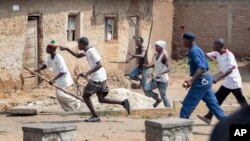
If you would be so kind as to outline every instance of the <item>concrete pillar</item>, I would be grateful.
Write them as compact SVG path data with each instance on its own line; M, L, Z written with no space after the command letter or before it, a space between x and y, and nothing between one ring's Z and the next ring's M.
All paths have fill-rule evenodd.
M23 141L75 141L76 139L76 127L75 125L65 124L60 124L47 123L43 124L33 124L23 127L22 126L23 134Z
M146 140L147 141L191 141L193 140L193 136L192 132L193 122L192 120L176 118L165 118L167 119L163 119L149 120L145 121L146 131L146 136L145 134Z

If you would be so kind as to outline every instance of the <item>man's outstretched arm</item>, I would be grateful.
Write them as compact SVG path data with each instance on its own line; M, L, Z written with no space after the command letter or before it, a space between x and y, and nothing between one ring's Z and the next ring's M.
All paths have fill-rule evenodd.
M60 45L60 50L64 51L65 49L67 51L74 56L78 58L81 58L85 56L85 54L81 52L82 53L75 52L68 48L64 47L61 47Z

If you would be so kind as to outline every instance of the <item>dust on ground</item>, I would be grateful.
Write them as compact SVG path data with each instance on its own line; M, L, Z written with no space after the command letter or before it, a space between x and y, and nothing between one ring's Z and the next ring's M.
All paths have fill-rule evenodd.
M115 116L109 117L105 116L100 123L87 123L83 122L84 118L88 118L86 116L76 115L42 115L22 117L8 117L4 112L0 114L0 141L4 141L8 139L8 141L22 141L22 131L21 127L27 124L32 123L71 123L77 125L77 141L82 141L86 140L93 141L145 141L145 135L144 118L123 117ZM8 108L16 106L21 104L25 104L40 101L51 100L54 102L48 102L45 106L49 108L55 106L57 110L61 110L58 104L55 104L54 96L54 89L49 86L42 84L39 88L26 91L20 91L8 92L0 95L0 100L1 110L4 111L8 110ZM185 79L189 79L184 66L183 70L179 71L182 66L178 64L178 69L173 68L173 73L170 74L169 86L168 91L168 95L171 101L176 100L183 100L187 92L181 85ZM214 118L212 126L208 126L202 122L197 119L194 114L191 118L195 121L194 130L193 128L194 137L194 141L207 141L212 130L217 121ZM250 84L249 65L242 63L239 66L243 80L243 92L247 99L250 99ZM231 94L223 104L237 104L235 99ZM111 89L121 87L119 83L110 83ZM218 89L221 83L219 83L213 86L214 90ZM142 94L142 90L132 90L138 92Z

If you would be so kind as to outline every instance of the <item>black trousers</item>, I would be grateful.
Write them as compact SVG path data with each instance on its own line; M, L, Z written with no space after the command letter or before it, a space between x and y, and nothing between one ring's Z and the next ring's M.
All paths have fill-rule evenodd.
M246 99L243 95L242 93L242 89L241 88L235 89L229 89L223 86L221 86L217 92L215 94L218 101L219 105L221 105L227 96L232 92L232 93L235 97L238 102L241 106L241 107L246 106L248 105ZM205 116L206 118L211 119L212 119L213 115L213 114L210 110L209 113L206 115Z

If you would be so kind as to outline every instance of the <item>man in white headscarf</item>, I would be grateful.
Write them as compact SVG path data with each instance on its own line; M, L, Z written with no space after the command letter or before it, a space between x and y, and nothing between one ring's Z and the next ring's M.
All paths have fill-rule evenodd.
M154 56L154 63L151 65L143 65L147 68L155 68L155 73L153 78L150 82L145 85L145 95L149 96L150 97L157 97L157 99L153 106L156 108L163 99L163 101L165 107L169 107L171 106L169 100L167 96L167 92L168 82L169 77L168 76L168 72L170 71L169 60L168 55L165 49L166 47L166 42L160 40L155 43L155 47L156 53ZM158 88L161 98L162 99L160 99L158 94L152 91L157 88Z

